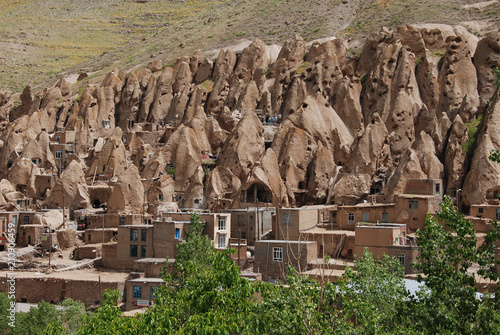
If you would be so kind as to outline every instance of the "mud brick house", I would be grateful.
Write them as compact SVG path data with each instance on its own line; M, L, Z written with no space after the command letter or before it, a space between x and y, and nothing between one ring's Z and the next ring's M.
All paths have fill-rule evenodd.
M222 212L231 213L231 236L235 238L239 237L247 240L248 245L254 245L255 241L261 240L263 236L272 231L273 216L275 212L275 208L263 207L265 208L250 207L245 209L227 209ZM242 236L239 236L240 232Z
M297 241L275 240L268 240L264 241L257 241L255 244L255 251L253 271L262 274L262 280L274 283L276 280L285 281L288 264L292 266L299 272L307 270L307 266L317 255L317 243L313 241Z
M355 255L358 257L362 256L365 249L367 249L376 257L380 258L385 254L399 259L404 267L406 274L415 273L412 263L415 262L418 255L418 249L414 237L408 237L407 228L405 224L384 223L380 224L369 224L365 222L356 224L355 237Z
M298 241L300 236L300 232L315 227L318 223L318 208L300 207L302 208L277 208L276 223L273 228L273 232L275 239L279 240Z
M132 279L127 280L125 284L125 301L126 299L125 308L127 310L131 310L143 307L148 307L152 306L156 297L155 290L159 287L165 283L163 279L159 278L151 277L145 277Z

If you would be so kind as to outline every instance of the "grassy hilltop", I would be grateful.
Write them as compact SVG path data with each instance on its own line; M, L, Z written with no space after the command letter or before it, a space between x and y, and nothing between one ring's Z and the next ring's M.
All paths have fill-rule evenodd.
M114 67L127 69L144 64L153 58L161 58L165 64L172 63L179 55L189 55L197 49L209 50L227 46L236 43L240 40L259 38L269 44L275 43L279 44L298 33L308 40L331 36L355 39L362 39L370 32L379 30L383 26L392 27L405 23L442 23L470 25L470 30L479 33L481 27L494 25L499 19L500 3L489 1L484 8L466 8L472 1L439 1L379 0L374 1L346 0L151 0L101 0L97 1L53 0L38 1L30 0L14 0L0 4L0 90L20 91L26 84L45 85L62 75L85 71L93 74L94 81L103 73Z

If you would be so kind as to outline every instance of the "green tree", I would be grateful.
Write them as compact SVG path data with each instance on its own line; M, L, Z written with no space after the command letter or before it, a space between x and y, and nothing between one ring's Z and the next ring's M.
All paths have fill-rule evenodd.
M413 302L413 313L419 317L414 317L417 329L431 333L459 333L463 334L500 332L499 305L495 300L487 297L481 300L476 297L478 280L498 282L498 276L494 269L496 263L495 254L495 243L500 237L500 230L497 222L492 222L493 229L485 236L485 242L479 247L473 224L457 211L450 198L446 196L437 215L427 217L424 229L417 232L417 238L420 251L419 262L415 266L422 272L423 276L419 276L419 281L424 281L430 291L421 294L418 303Z
M366 248L362 257L355 261L356 272L348 266L340 284L342 313L346 316L346 322L353 320L356 331L365 334L392 333L399 332L410 333L410 322L400 314L407 300L408 296L403 279L404 271L400 261L385 254L382 259L375 259Z

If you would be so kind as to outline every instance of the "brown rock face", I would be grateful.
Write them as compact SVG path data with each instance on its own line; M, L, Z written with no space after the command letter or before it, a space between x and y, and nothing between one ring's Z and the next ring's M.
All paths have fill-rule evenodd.
M447 36L444 36L441 30L437 28L431 29L424 28L421 32L422 37L425 43L425 47L431 51L434 51L438 50L443 49L447 46L445 40Z
M471 167L465 179L462 190L462 198L465 205L486 203L487 198L494 198L492 193L499 188L500 182L500 164L493 162L488 159L492 149L500 150L500 101L497 95L492 102L485 116L484 125L478 139L478 143L471 163Z
M335 184L334 191L335 196L334 197L336 204L354 204L360 199L364 199L370 193L371 177L367 174L345 174L340 177L339 181Z
M117 180L113 188L112 194L108 200L108 210L113 213L121 211L132 211L140 209L142 210L143 205L145 202L145 193L143 184L137 168L135 165L130 165L128 168L123 170L116 176Z
M494 69L500 66L500 30L489 34L479 41L477 48L474 54L474 65L477 71L478 83L478 90L481 99L487 101L492 97L497 88L495 84L496 80L496 76L494 72Z
M294 39L286 41L283 46L278 56L278 59L282 59L286 60L289 68L290 69L296 66L300 63L302 63L304 57L306 53L306 44L302 37L295 34Z
M466 174L466 154L462 148L462 144L468 141L469 139L467 128L462 121L458 114L452 125L445 154L445 159L446 175L448 176L447 183L447 194L450 194L450 189L454 188L457 190L461 188Z
M366 129L362 136L353 144L351 159L349 162L349 167L350 171L357 171L373 175L380 166L390 166L392 165L388 135L389 134L384 123L377 113L374 113L371 120L366 127Z
M261 157L264 151L263 126L253 111L247 111L234 130L228 136L223 148L218 162L218 166L227 168L241 180L246 180L249 172Z
M77 161L72 161L62 174L59 180L51 191L47 204L49 208L67 207L72 208L90 208L90 200L87 185L85 181L85 175L82 167Z
M174 67L161 69L161 62L152 62L149 67L126 74L115 69L106 76L101 85L89 85L75 101L71 96L71 86L64 80L35 94L28 85L17 102L11 93L0 93L0 175L14 187L0 196L0 206L14 206L7 201L24 196L23 190L39 204L62 205L62 193L66 204L75 208L88 206L89 198L86 186L95 175L110 176L110 210L142 212L144 198L156 206L143 209L153 215L162 201L177 201L180 207L216 207L214 198L222 199L218 205L237 207L256 202L265 206L331 203L354 203L365 200L371 187L384 189L381 194L390 200L405 190L407 180L413 178L443 178L446 190L462 188L463 205L486 202L499 187L499 167L487 160L490 150L499 148L495 67L500 63L499 32L489 34L479 42L463 28L442 25L432 31L407 25L368 36L359 59L346 56L346 44L339 39L314 44L308 49L300 35L284 43L278 56L260 40L254 41L237 56L233 50L222 50L214 63L197 50L192 56L179 57ZM465 153L462 147L470 140L467 128L478 115L486 115L475 153ZM66 168L53 155L55 130L68 134ZM69 189L58 181L58 173L68 180ZM397 222L405 222L408 213L402 213Z
M209 172L207 176L207 180L205 183L205 188L206 208L212 208L217 205L217 199L230 199L237 195L237 191L240 189L241 183L240 179L235 175L228 169L223 167L216 167L214 170Z
M398 194L403 193L408 179L424 179L427 177L425 173L422 169L417 153L412 149L408 149L402 157L400 162L397 167L389 178L385 187L383 193L387 195L390 200L394 199L394 194Z
M477 108L479 105L479 99L477 91L477 77L470 50L467 40L460 36L448 37L446 52L442 66L439 73L439 78L440 96L437 107L437 114L446 113L449 119L454 119L459 112L461 117L466 123L477 115Z
M269 63L269 60L266 53L266 46L261 40L257 39L256 40L243 50L243 51L234 71L234 76L239 80L241 80L246 83L250 81L251 78L257 69L260 68L266 69Z
M390 44L380 44L375 61L367 78L365 94L363 98L363 107L365 120L369 120L372 113L378 113L389 131L389 140L393 159L397 163L400 157L411 145L414 140L414 121L422 105L414 72L415 64L414 54L397 42Z
M424 56L426 46L423 38L421 32L411 25L407 24L402 26L397 27L393 33L393 38L396 40L400 40L403 45L407 45L416 56Z
M24 115L28 114L33 103L34 99L31 86L27 85L24 89L23 92L20 97L21 101L21 104L13 109L9 116L9 118L10 122L11 122Z

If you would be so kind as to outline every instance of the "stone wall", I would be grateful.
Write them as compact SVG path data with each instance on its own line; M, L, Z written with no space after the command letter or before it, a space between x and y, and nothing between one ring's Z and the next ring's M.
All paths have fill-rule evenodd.
M56 278L16 278L16 301L20 302L37 303L43 300L48 302L55 303L61 302L66 298L70 298L74 300L82 301L87 306L93 305L101 302L101 295L108 289L117 289L124 290L124 282L107 282L95 280L75 280ZM5 286L2 285L1 291L5 293Z

